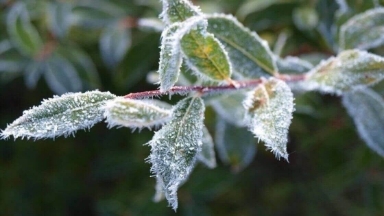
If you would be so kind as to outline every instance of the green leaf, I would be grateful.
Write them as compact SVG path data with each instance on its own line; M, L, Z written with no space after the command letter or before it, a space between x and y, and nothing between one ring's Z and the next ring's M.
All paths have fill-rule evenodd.
M36 55L41 49L43 45L42 39L40 37L35 27L31 24L28 12L24 4L22 3L15 3L10 10L7 15L7 28L11 41L16 48L24 55L32 57Z
M374 48L380 46L384 44L384 8L380 7L380 8L373 9L357 15L348 20L346 23L341 26L339 41L340 49L343 50L356 48L357 49L369 49Z
M231 93L225 94L221 97L217 99L212 101L210 104L214 109L220 116L220 118L222 118L228 122L235 125L239 127L244 126L245 126L245 110L242 104L247 94L243 91L236 91L235 93Z
M112 24L105 28L100 37L100 41L99 42L101 55L104 61L108 67L113 68L121 61L131 45L131 33L130 29L125 26L119 21Z
M353 119L360 137L362 138L371 149L383 157L384 157L384 138L383 134L384 128L384 101L381 95L368 88L360 88L350 92L343 94L343 104L346 108L349 114Z
M180 31L181 25L180 23L173 24L163 31L162 36L160 57L159 68L160 87L160 91L164 92L170 89L177 81L180 73L180 69L182 62L182 58L180 48L180 44L178 36L178 31Z
M234 73L246 78L258 78L265 75L277 73L276 63L272 53L266 41L262 39L254 32L252 32L236 20L233 16L218 14L216 15L208 16L208 31L214 34L216 38L222 42L228 52L229 57L234 69Z
M214 144L213 139L210 133L206 127L204 127L203 130L202 144L202 148L200 152L199 152L197 156L197 160L202 163L207 167L211 169L215 168L217 166L214 148Z
M171 121L160 130L156 132L153 138L149 143L151 147L151 153L148 159L152 165L151 170L154 175L161 180L164 193L167 200L174 210L178 208L177 191L180 185L187 179L195 165L197 154L201 151L202 141L202 136L204 113L205 107L202 99L197 97L189 97L182 100L176 104L172 112Z
M76 130L89 128L103 119L103 107L106 101L113 99L116 96L108 92L90 91L91 92L79 93L69 93L46 100L44 100L38 107L33 107L29 110L25 111L21 117L15 120L12 124L8 125L6 129L1 132L1 138L7 138L11 136L15 138L22 137L38 139L45 138L52 138L63 135L67 136L74 133Z
M249 129L258 139L263 141L268 149L269 149L275 154L278 159L282 157L288 161L288 154L286 148L288 140L288 129L291 123L292 115L294 108L293 95L290 88L284 81L274 78L270 78L261 84L254 90L249 93L246 100L244 102L244 106L247 111L247 120Z
M187 64L196 74L208 79L212 80L221 81L229 81L232 73L232 68L229 59L228 55L223 46L213 35L205 32L206 26L198 25L196 30L192 30L188 33L184 35L181 41L181 47Z
M380 56L369 53L365 51L353 50L342 51L337 57L332 57L327 60L322 62L307 74L307 78L304 82L300 84L306 90L318 90L327 93L334 93L339 95L358 86L367 86L372 85L380 81L384 78L384 59Z
M276 57L276 61L279 72L279 73L286 74L302 74L310 71L314 66L309 62L304 60L297 57L292 56L288 56L284 58Z
M49 17L48 21L49 27L55 36L59 38L63 38L66 36L71 24L72 5L68 3L61 3L55 2L53 3L49 3L47 7L47 12Z
M170 117L171 113L170 111L161 107L156 105L153 101L149 100L138 100L128 99L121 97L119 97L107 102L104 115L109 127L120 126L128 127L134 129L138 128L140 129L145 127L149 128L155 126L161 125L168 121Z
M194 16L200 16L201 14L200 9L189 2L191 1L185 0L161 0L163 5L163 11L160 16L165 23L169 24L177 22L181 22L186 20Z
M216 126L216 131L215 138L216 146L219 158L223 163L231 165L231 167L234 172L238 172L242 170L250 164L254 158L256 151L256 141L251 133L244 127L239 127L231 124L220 118L218 118Z

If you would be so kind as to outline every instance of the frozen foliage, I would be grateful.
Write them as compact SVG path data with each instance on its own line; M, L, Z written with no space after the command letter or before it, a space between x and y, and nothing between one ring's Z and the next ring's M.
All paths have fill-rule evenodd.
M294 99L291 90L285 82L271 77L270 79L261 84L254 90L248 93L246 100L244 102L244 106L247 111L247 116L248 126L250 130L258 139L263 141L268 149L270 149L276 156L278 158L282 157L288 160L288 155L286 147L288 140L288 129L290 125L294 108Z
M208 31L214 34L217 39L223 44L228 53L236 75L247 78L258 78L267 74L272 74L276 73L276 64L271 51L266 41L265 41L258 36L256 32L252 32L240 23L232 15L214 14L216 15L207 16L208 22Z
M219 157L223 163L231 165L232 171L238 172L242 170L251 163L256 153L256 141L252 133L248 131L245 127L241 127L231 124L224 120L219 118L216 123L215 138L217 152Z
M212 169L216 167L216 159L214 149L214 143L211 135L206 127L204 127L203 130L202 144L202 148L200 152L199 152L197 156L197 160L202 163L207 167Z
M276 56L276 60L277 66L279 73L286 74L300 74L305 73L311 70L314 66L309 62L301 59L297 57L292 56L288 56L284 58L281 58Z
M103 110L102 108L105 104L105 102L115 98L115 95L108 92L90 91L83 93L69 93L46 100L43 101L41 105L34 107L29 110L25 111L21 117L17 119L4 130L0 133L2 138L7 138L12 135L15 138L22 137L39 139L42 138L52 138L63 135L67 136L74 133L76 130L89 128L103 119Z
M161 125L168 121L170 117L170 111L155 105L152 101L144 101L140 100L126 99L122 97L119 97L106 103L104 116L106 117L106 121L109 127L120 126L128 127L134 129L138 128L140 129L145 127L149 128L155 126Z
M353 119L358 131L360 136L370 148L376 152L384 158L384 140L383 136L384 126L384 101L382 97L378 94L372 90L368 88L361 88L354 91L349 92L343 95L343 104L346 108L349 114Z
M197 26L197 30L192 30L188 33L184 35L181 42L181 46L184 56L184 58L189 68L197 75L201 75L201 78L216 81L229 81L232 73L232 67L230 63L228 54L221 43L211 34L206 32L206 26Z
M377 55L371 54L365 51L353 50L342 51L337 57L332 57L327 60L322 62L307 74L307 80L303 82L299 85L306 90L318 90L322 92L329 93L341 94L344 92L359 86L367 86L375 84L384 78L384 58Z
M340 34L339 39L340 48L341 50L357 48L358 49L369 49L374 48L380 46L384 44L384 8L380 7L381 8L376 8L357 15L348 20L346 23L341 26Z
M173 109L171 121L160 130L156 132L153 138L149 143L151 147L151 153L148 159L151 164L152 164L151 171L157 179L160 179L163 184L162 187L166 198L174 210L176 210L178 205L177 196L177 191L181 183L187 179L195 164L196 158L202 147L203 126L204 113L205 107L202 99L198 97L189 97L177 103Z
M163 4L163 8L162 12L160 16L162 19L166 24L170 24L176 22L181 22L186 20L194 16L200 16L201 14L200 9L197 7L193 5L187 0L161 0L162 4Z
M173 24L166 28L162 35L161 49L159 66L160 86L160 91L166 91L170 89L177 81L180 73L180 69L182 62L182 55L180 47L180 42L181 38L191 30L199 26L206 29L207 22L200 17L193 17L183 22L178 22Z

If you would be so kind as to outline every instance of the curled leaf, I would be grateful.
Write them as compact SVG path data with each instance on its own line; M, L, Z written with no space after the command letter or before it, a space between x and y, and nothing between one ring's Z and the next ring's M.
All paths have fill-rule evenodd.
M383 157L384 157L384 139L383 135L384 127L384 101L382 97L378 94L372 90L367 88L361 88L354 91L349 92L343 95L343 104L346 108L349 114L353 119L356 126L358 132L360 136L370 148Z
M359 86L369 86L375 84L384 78L384 58L380 56L369 53L365 51L353 50L342 51L337 57L332 57L327 60L322 62L307 74L307 79L302 83L302 87L307 90L317 90L328 93L342 94L343 93Z
M152 165L151 171L163 184L163 190L166 198L174 210L178 208L177 191L179 187L189 176L195 164L197 154L201 151L202 141L202 136L204 113L205 107L202 99L197 97L190 97L182 100L176 104L172 112L171 121L160 130L156 132L153 138L149 143L151 147L151 153L148 159Z
M294 99L290 88L285 82L271 77L270 79L261 84L254 90L249 93L246 100L244 102L244 106L247 111L247 120L249 129L258 139L263 141L268 149L269 149L275 154L277 158L283 157L284 159L288 160L288 154L286 148L288 140L288 129L291 123L292 115L294 108Z
M134 129L139 128L150 127L164 124L169 119L170 115L170 111L161 107L157 106L151 101L147 101L128 99L121 97L119 97L106 103L104 116L106 117L106 121L109 127L120 126L129 127Z
M2 138L7 138L12 135L15 138L22 137L39 139L44 138L52 138L63 135L67 136L74 133L76 130L89 128L103 119L103 107L106 101L113 99L116 96L108 92L92 91L82 93L68 93L60 96L56 96L50 99L42 101L42 104L36 107L32 107L30 110L24 111L23 115L17 119L4 130L0 133Z

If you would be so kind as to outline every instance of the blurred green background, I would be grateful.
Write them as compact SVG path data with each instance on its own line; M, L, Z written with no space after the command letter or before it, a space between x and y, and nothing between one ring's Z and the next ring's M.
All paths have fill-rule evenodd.
M384 159L365 146L356 133L353 123L341 105L339 98L315 93L307 93L296 97L297 109L290 130L288 147L290 162L279 161L255 139L253 147L257 145L257 154L243 163L240 171L218 159L218 167L211 170L198 163L188 182L179 189L179 210L174 213L166 202L154 203L152 199L155 191L155 179L150 177L150 165L144 161L149 154L149 146L142 146L151 139L153 131L145 130L132 132L125 128L108 130L105 123L98 124L89 131L78 131L75 137L60 137L53 140L0 140L0 215L201 215L384 215ZM23 110L39 104L42 99L66 92L98 89L119 95L158 88L148 74L157 70L161 26L156 19L161 11L161 4L155 0L92 0L86 1L0 0L0 128L4 128L22 114ZM337 28L349 17L384 3L380 1L344 1L348 7L343 10L334 0L195 0L205 13L222 12L236 15L241 22L267 40L276 54L299 56L315 63L320 59L335 53L335 40ZM215 136L215 122L221 117L216 115L212 108L208 108L205 122L210 132ZM375 49L376 54L384 53L382 49ZM180 97L173 97L171 101L177 101Z

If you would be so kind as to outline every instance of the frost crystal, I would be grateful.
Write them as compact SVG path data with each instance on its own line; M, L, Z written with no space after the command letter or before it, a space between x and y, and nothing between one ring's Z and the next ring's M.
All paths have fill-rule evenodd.
M108 92L91 91L83 93L69 93L46 100L43 101L41 105L34 107L29 110L25 111L21 117L17 119L4 130L1 134L1 138L7 138L12 135L16 138L21 137L33 138L37 139L44 138L52 138L63 135L66 136L75 132L76 130L89 128L103 119L103 108L105 102L115 98L116 96Z
M197 97L190 97L182 100L175 105L172 112L171 121L155 134L153 138L149 143L151 147L151 153L148 159L151 164L152 164L151 171L159 181L163 183L163 189L166 198L174 210L178 208L177 191L180 186L189 176L195 164L196 158L202 147L202 136L204 113L205 107L202 99Z
M287 84L283 81L271 77L269 80L261 84L253 91L249 92L247 98L244 102L244 106L247 111L247 120L249 128L256 136L260 140L264 141L266 146L275 154L277 158L283 157L288 161L288 154L286 148L288 140L288 129L291 122L292 116L294 109L293 95Z
M383 157L384 157L384 141L383 137L384 125L384 101L382 97L378 94L372 90L367 88L364 88L349 92L343 95L343 103L347 110L349 114L353 119L360 136L366 143L369 147Z
M332 57L327 60L322 62L307 74L307 79L300 84L299 82L300 88L307 90L318 90L327 93L334 93L339 95L354 88L361 86L367 86L375 84L384 78L384 58L377 55L371 54L365 51L353 50L342 51L337 57Z
M164 124L169 119L171 112L168 110L155 105L152 101L144 101L140 100L126 99L122 97L119 97L106 103L104 116L106 117L106 121L109 127L120 126L129 127L134 129L137 128L150 127Z
M341 26L340 33L340 39L339 43L342 50L347 49L351 49L355 48L360 49L369 49L374 48L380 46L384 44L384 8L380 7L365 12L357 15L348 20L346 23Z

